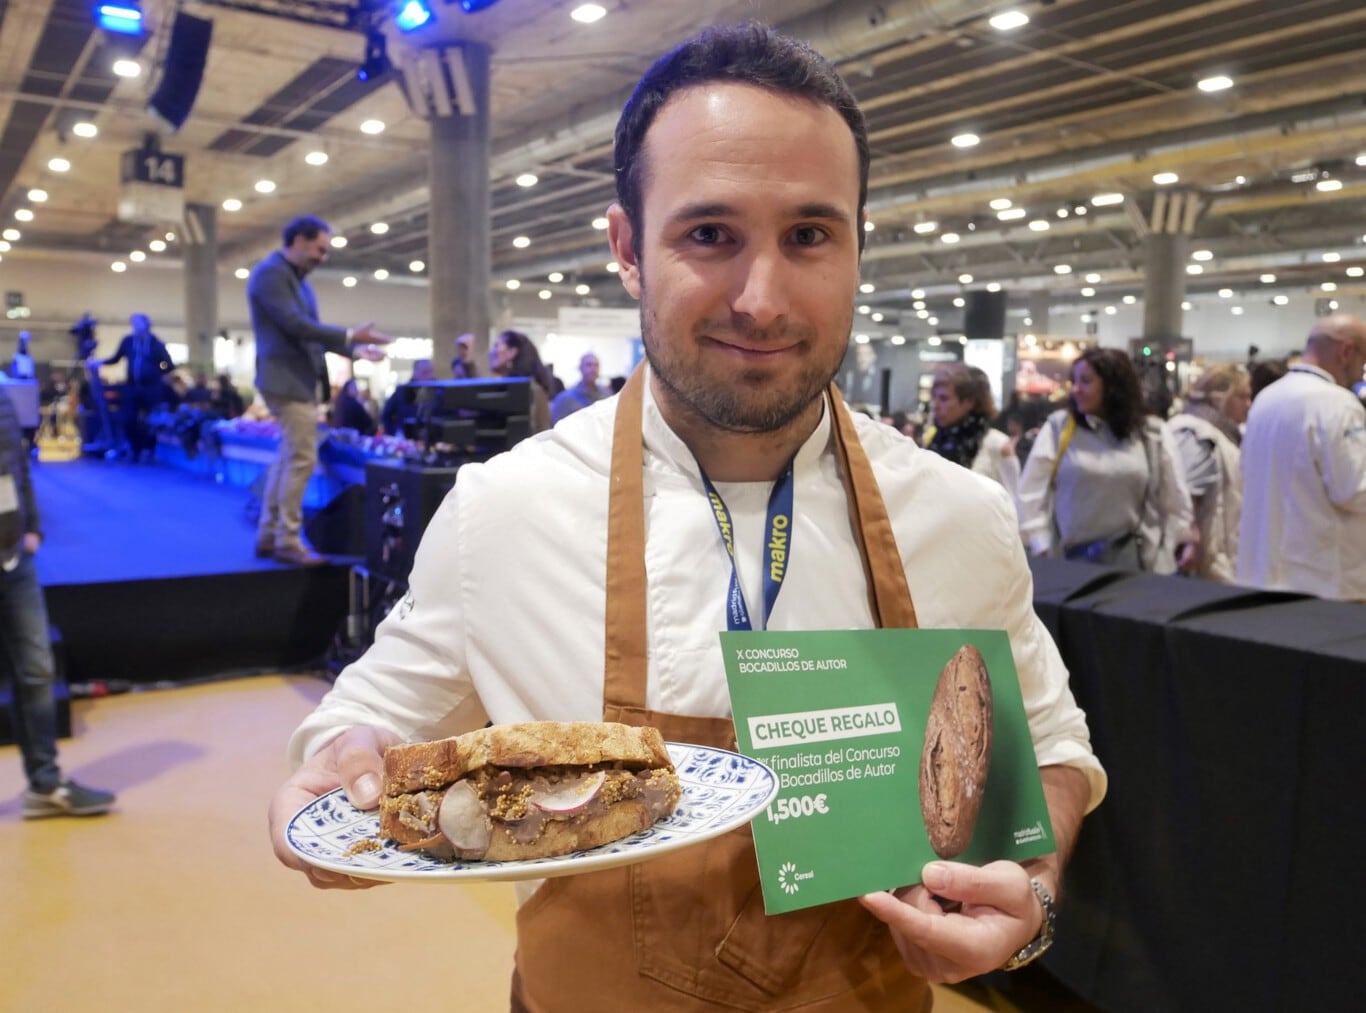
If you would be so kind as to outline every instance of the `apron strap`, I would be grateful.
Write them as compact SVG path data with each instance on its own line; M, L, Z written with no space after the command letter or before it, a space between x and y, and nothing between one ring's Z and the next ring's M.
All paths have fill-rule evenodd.
M646 606L644 462L642 421L645 368L643 361L632 373L618 396L611 461L607 543L604 695L605 713L644 712L648 663ZM916 628L917 620L894 532L870 464L839 390L832 383L827 391L837 458L849 505L850 520L867 579L870 608L877 628Z
M918 628L917 619L891 522L867 456L861 445L852 419L837 387L832 383L827 391L827 402L833 412L832 425L836 453L847 495L851 524L860 553L867 581L870 608L877 628Z

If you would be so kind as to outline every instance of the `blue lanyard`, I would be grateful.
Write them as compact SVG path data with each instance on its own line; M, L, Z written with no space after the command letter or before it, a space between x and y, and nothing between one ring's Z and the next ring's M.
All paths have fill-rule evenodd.
M791 552L794 469L790 463L784 474L775 484L768 502L766 527L767 539L765 550L767 564L763 583L764 605L763 623L766 628L784 578ZM747 631L753 628L736 569L733 530L729 512L721 497L703 471L702 478L719 532L733 566L727 597L727 618L729 631Z

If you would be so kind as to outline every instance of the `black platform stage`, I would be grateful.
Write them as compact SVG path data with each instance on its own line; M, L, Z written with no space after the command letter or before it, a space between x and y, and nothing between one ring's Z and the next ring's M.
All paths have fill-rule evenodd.
M254 523L249 511L253 499L246 489L216 483L212 477L161 465L80 459L37 464L32 469L46 537L37 564L46 593L51 622L61 632L67 680L73 685L127 681L136 684L186 680L247 670L290 668L322 659L347 614L349 559L306 570L254 558Z

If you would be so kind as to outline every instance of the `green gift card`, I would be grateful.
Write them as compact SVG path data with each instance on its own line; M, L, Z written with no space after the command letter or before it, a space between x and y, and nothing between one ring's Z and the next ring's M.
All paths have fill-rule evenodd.
M919 882L922 865L939 857L978 865L999 859L1023 860L1056 850L1008 638L1004 631L882 629L858 631L722 632L721 637L739 749L774 769L781 788L771 807L752 824L766 911L775 914Z

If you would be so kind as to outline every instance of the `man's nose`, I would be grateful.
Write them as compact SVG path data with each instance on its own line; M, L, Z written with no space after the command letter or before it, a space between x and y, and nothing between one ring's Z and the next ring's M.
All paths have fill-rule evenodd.
M747 318L758 328L763 328L786 316L789 310L790 267L779 250L759 247L737 261L736 268L739 273L735 281L736 290L732 300L732 311Z

